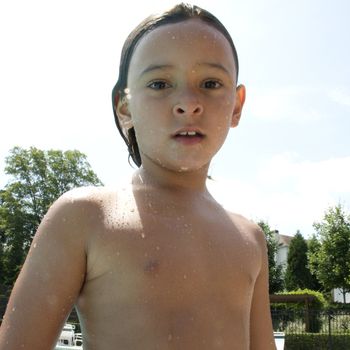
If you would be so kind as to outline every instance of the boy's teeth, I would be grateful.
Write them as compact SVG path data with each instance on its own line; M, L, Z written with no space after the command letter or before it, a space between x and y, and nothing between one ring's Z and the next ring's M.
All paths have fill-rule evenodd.
M180 135L183 136L195 136L196 134L196 132L194 131L183 131L185 132L180 132Z

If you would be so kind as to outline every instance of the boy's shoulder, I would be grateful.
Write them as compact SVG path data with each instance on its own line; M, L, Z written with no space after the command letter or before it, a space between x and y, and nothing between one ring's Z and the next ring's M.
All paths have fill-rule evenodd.
M63 200L71 202L82 202L80 203L87 202L92 202L100 200L106 198L111 195L116 193L118 191L114 188L103 186L85 186L83 187L78 187L70 190L61 195L59 200Z
M266 240L265 235L261 228L254 222L253 221L248 219L242 215L226 210L226 212L239 232L255 240L260 244L265 245Z
M55 204L55 205L68 206L74 208L74 207L89 206L103 206L107 202L111 200L115 200L118 195L122 190L122 188L119 189L110 187L102 186L98 187L94 186L87 186L85 187L80 187L72 189L66 192L59 197Z
M98 187L88 186L86 187L81 187L70 190L61 195L52 205L45 216L51 219L58 219L60 218L68 224L69 222L73 223L79 221L82 225L84 222L89 223L89 218L94 217L96 218L99 214L105 211L107 207L111 203L116 201L118 190L113 188L105 187Z
M111 210L112 205L116 205L119 190L114 188L104 187L94 187L83 187L75 188L64 193L53 203L44 217L38 230L37 235L42 236L49 232L51 238L55 236L59 239L62 239L69 243L73 239L79 238L88 239L97 226L104 222L104 219Z

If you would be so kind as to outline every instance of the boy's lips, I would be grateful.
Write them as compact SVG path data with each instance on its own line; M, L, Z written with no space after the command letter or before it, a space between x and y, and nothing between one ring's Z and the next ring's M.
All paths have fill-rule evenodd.
M204 135L202 131L197 128L182 128L177 131L173 134L173 138L177 141L183 144L188 145L196 144L200 142L201 142L205 135Z
M199 136L203 137L204 135L204 133L198 128L188 127L186 128L182 128L178 130L172 135L173 137L184 136Z

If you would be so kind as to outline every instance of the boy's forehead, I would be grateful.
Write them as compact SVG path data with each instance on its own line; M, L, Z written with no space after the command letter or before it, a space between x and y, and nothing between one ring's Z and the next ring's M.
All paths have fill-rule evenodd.
M209 57L215 55L219 57L220 52L224 60L230 61L234 67L234 60L231 46L223 34L213 26L199 19L191 19L175 23L162 25L153 30L142 37L136 46L130 62L130 67L141 66L151 62L146 62L147 60L154 61L178 53L178 50L185 50L193 51L199 55L205 55Z
M188 19L186 20L174 23L170 23L161 25L148 33L141 39L138 45L145 45L147 41L147 37L151 42L153 42L164 40L181 41L185 44L192 39L197 37L201 37L210 40L219 40L223 38L226 39L220 31L213 26L199 19Z

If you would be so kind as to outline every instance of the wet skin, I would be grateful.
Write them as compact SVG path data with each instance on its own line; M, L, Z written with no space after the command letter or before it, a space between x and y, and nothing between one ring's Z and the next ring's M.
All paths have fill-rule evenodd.
M107 188L75 190L64 195L52 206L39 228L26 261L12 294L0 335L0 349L47 349L53 346L66 317L75 303L84 332L84 350L212 349L263 350L274 349L268 298L268 273L265 238L256 225L240 216L226 212L209 194L205 185L208 167L213 156L223 144L230 127L237 126L243 101L243 87L236 89L235 70L231 49L225 38L216 30L200 21L193 20L158 28L142 39L134 54L129 73L129 101L118 103L118 113L124 126L134 125L141 150L142 167L134 176L131 184L112 190ZM180 134L184 131L198 131L196 136Z

